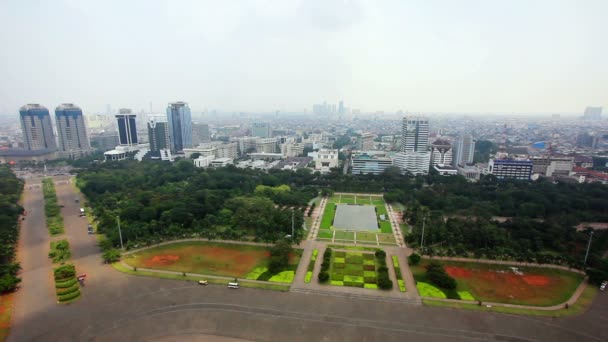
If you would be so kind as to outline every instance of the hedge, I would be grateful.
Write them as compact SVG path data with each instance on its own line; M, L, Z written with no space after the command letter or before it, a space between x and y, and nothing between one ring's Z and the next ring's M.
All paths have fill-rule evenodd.
M72 277L75 276L75 269L74 265L68 264L67 265L63 265L58 267L54 269L54 274L55 280L59 280Z
M80 296L80 291L75 291L68 294L58 296L58 300L61 302L67 301L73 299L74 299Z
M75 278L71 278L71 279L64 281L57 282L55 283L55 287L59 289L60 288L67 288L73 286L75 283L76 285L77 279Z
M66 288L60 288L56 289L56 294L60 296L62 295L66 295L67 294L75 291L79 291L79 285L77 284L75 284L70 287Z

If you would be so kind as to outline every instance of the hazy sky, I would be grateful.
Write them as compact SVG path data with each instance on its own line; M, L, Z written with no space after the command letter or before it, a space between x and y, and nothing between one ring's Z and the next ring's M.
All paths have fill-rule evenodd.
M52 109L61 102L75 102L87 112L104 112L107 105L148 110L151 101L155 112L164 111L167 102L181 100L188 102L195 111L204 108L239 111L311 110L313 103L345 101L346 106L363 110L446 112L580 112L588 105L608 105L608 1L494 0L347 1L343 0L278 1L201 1L57 0L49 1L1 0L0 5L0 112L16 113L19 106L28 103L41 103Z

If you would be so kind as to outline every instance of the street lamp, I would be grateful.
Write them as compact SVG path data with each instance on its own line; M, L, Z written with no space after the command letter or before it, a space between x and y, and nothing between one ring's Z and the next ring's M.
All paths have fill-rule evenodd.
M120 219L118 214L116 218L117 222L117 224L119 233L121 248L122 251L124 249L122 236L120 224Z
M594 231L592 230L591 229L590 236L586 252L584 260L584 264L582 265L586 266L586 264L591 244Z
M294 209L293 207L291 208L292 214L292 235L291 233L292 241L295 237L295 233L294 220Z

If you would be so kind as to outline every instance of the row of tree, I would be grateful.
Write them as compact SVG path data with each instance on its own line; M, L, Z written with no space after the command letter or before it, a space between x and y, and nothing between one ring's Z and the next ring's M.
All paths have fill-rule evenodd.
M23 208L17 204L23 189L23 182L17 178L7 165L0 165L0 293L13 291L21 281L17 276L20 266L15 260L15 247L18 237L18 218L23 212Z

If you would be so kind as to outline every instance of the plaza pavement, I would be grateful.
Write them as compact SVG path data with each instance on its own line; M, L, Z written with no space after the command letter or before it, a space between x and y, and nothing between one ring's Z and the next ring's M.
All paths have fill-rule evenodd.
M223 286L210 285L203 287L184 281L132 276L115 271L111 266L102 264L94 237L86 234L86 226L77 215L77 204L64 207L66 229L77 270L88 274L81 300L69 305L57 305L52 290L51 266L46 256L48 249L48 233L43 224L43 217L28 217L32 222L22 227L19 258L25 267L22 273L23 285L17 295L14 321L8 341L168 341L221 339L222 337L252 341L509 341L515 342L530 341L605 341L608 334L608 296L601 292L588 311L579 316L560 319L521 316L410 305L396 302L292 292L285 293L245 288L231 290ZM26 187L25 204L29 211L43 208L40 190ZM56 186L60 202L74 197L73 189L69 186Z

